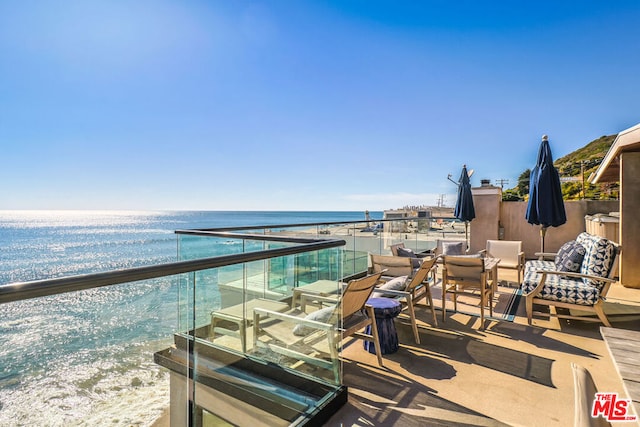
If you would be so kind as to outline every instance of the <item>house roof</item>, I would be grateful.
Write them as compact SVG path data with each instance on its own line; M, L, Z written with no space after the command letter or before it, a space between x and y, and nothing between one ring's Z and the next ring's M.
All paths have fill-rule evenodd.
M634 126L620 132L614 141L597 170L589 179L590 183L607 182L616 182L620 180L620 154L623 152L640 152L640 123Z

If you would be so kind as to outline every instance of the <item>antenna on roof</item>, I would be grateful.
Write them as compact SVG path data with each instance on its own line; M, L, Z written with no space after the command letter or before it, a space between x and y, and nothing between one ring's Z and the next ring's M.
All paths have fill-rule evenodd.
M459 182L452 179L452 174L449 173L447 177L447 179L456 184L457 185L461 184ZM469 178L473 175L475 171L472 169L471 169L467 171L467 174ZM466 165L463 166L466 168Z

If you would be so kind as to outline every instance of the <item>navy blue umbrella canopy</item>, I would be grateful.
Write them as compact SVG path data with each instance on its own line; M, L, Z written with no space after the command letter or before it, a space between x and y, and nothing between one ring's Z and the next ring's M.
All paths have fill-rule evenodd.
M456 218L462 221L472 221L475 217L475 211L473 201L469 176L466 166L464 164L458 184L458 190L454 215Z
M544 237L546 230L549 226L557 227L566 223L566 214L563 199L559 176L557 170L553 165L553 160L547 136L544 135L539 149L537 161L535 166L531 172L530 181L529 200L525 217L529 223L541 226L541 247L543 253L544 251Z
M458 190L455 208L454 212L454 216L458 219L465 222L465 237L467 241L467 248L469 248L468 235L468 223L475 218L475 211L471 189L469 174L465 165L464 164L458 184Z

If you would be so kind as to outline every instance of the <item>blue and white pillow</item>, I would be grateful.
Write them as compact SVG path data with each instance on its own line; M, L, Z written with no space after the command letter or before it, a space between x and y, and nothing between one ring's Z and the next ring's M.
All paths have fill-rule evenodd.
M580 273L595 276L604 277L608 277L610 271L613 266L613 261L615 254L615 245L607 239L598 236L582 234L578 237L587 243L583 243L586 249L584 260L581 268ZM584 278L584 283L593 286L601 287L603 282L596 280Z
M586 253L585 247L581 244L575 241L568 241L559 250L555 258L555 266L557 271L573 272L577 273L581 271L582 264Z

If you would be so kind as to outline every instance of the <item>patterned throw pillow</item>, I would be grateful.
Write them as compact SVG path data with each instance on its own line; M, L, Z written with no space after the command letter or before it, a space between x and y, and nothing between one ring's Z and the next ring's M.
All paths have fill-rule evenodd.
M589 236L590 241L586 249L585 259L581 268L581 273L594 276L607 277L612 267L616 249L613 243L606 239L598 236ZM602 282L593 279L583 278L584 283L593 286L601 286Z
M586 253L585 246L575 241L569 241L562 246L555 257L555 265L557 271L574 272L579 273Z

